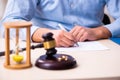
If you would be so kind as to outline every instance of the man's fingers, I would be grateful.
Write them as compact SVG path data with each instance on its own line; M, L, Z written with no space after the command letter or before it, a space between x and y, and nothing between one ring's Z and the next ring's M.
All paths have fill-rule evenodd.
M75 38L74 37L70 32L66 32L65 34L64 32L64 36L67 40L75 42Z
M86 32L79 38L79 42L83 42L83 41L87 40L88 33Z

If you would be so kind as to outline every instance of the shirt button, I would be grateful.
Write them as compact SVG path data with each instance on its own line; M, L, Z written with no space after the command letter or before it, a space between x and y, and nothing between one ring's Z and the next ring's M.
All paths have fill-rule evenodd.
M79 24L77 22L73 22L73 26L77 26Z
M72 4L71 2L70 7L73 8L74 6L73 2Z

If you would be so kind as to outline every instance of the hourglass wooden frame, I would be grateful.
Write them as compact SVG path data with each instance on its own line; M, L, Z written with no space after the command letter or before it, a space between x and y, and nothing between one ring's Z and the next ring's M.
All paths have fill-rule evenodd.
M32 25L32 23L31 22L23 21L16 21L14 22L6 22L4 23L5 31L5 42L6 46L5 50L6 48L5 53L5 62L4 66L5 68L14 69L20 69L27 68L32 66L31 61L30 45L30 28ZM24 63L12 64L11 60L10 59L10 29L12 28L16 29L16 44L18 44L19 40L19 29L22 28L26 28L26 61ZM17 52L14 54L19 54L19 51L17 47Z

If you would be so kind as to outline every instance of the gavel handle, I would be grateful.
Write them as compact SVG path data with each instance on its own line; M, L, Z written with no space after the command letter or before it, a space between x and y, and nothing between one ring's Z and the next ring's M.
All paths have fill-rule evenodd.
M29 48L31 49L42 48L43 47L43 43L40 43L36 45L33 45ZM5 55L5 51L1 51L3 52L0 52L0 56L4 56ZM18 51L21 52L26 50L26 48L22 48ZM10 50L10 54L12 54L13 50Z

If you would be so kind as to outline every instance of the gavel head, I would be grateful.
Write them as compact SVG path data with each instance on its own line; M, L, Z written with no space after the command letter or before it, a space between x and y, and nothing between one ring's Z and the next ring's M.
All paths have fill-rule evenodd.
M49 32L45 34L44 33L42 37L44 40L44 42L54 40L53 35L53 33Z
M47 49L46 55L49 57L54 56L52 55L56 54L57 50L55 48L56 44L55 43L55 39L51 36L53 36L53 33L49 32L45 34L41 37L45 40L44 41L43 44L46 51Z

